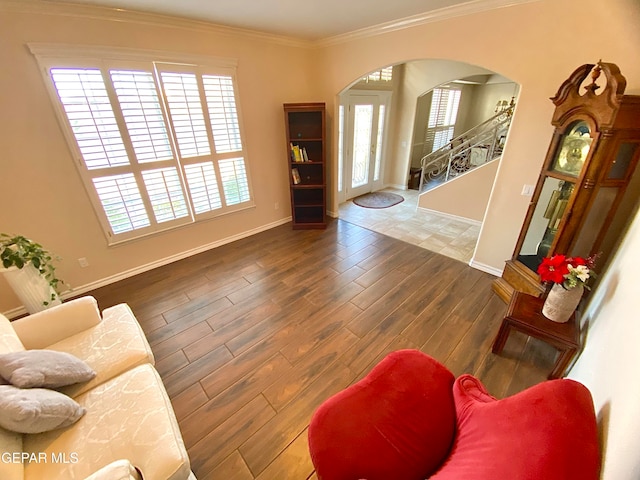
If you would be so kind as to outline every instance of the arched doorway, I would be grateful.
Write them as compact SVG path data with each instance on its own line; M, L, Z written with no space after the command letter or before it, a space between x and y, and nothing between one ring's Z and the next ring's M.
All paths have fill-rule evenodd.
M411 177L425 152L431 107L434 89L452 85L459 94L455 124L447 126L455 134L463 132L485 115L494 113L497 104L508 101L517 94L518 86L510 80L483 68L459 62L439 60L419 60L387 67L392 73L391 78L383 79L379 77L383 69L375 71L357 80L339 94L338 143L338 185L336 186L340 218L365 227L452 257L468 263L472 256L483 218L472 219L437 211L427 211L419 206L420 192L411 189ZM406 201L389 209L377 210L354 208L351 199L365 191L387 190L401 194ZM363 104L363 99L369 99L366 112L371 112L383 105L385 114L377 116L378 125L371 121L364 137L369 142L366 149L358 145L357 113L358 106ZM370 164L374 170L371 181L360 191L354 179L354 153L367 151ZM386 98L376 104L370 98ZM373 115L367 113L367 118L372 119ZM492 185L494 177L487 180Z

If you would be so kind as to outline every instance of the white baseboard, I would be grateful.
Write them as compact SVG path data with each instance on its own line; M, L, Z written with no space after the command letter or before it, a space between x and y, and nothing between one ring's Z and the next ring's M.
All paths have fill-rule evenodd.
M396 189L399 190L406 190L408 189L407 185L397 184L388 184L384 186L383 189L390 188Z
M75 287L61 294L63 300L81 295L91 291L125 279L177 261L224 245L256 234L290 222L292 218L288 217L283 219L213 242L148 263L90 283L81 286ZM2 313L8 318L14 318L28 313L25 308L22 306Z
M1 313L9 319L12 319L17 317L22 316L28 313L26 309L22 306L21 307L17 307L13 309L12 309Z
M499 269L476 261L472 258L468 265L471 267L498 277L502 275L504 269Z
M437 215L458 221L462 221L471 225L476 226L481 226L483 222L477 220L451 214L418 206L417 209L425 212L431 214Z

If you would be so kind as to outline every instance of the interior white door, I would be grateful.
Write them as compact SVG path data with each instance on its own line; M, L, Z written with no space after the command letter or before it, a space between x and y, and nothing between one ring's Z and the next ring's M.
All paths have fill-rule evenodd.
M351 93L346 98L344 125L343 154L343 173L344 199L349 199L382 188L382 153L386 112L386 107L388 96L383 94L355 94Z

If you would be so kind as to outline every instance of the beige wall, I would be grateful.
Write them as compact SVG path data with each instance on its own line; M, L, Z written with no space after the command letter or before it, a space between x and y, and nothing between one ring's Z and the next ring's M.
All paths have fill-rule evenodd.
M476 85L472 94L474 99L473 106L467 117L462 131L466 131L496 115L496 105L498 101L505 101L510 102L512 97L517 101L518 86L513 83L495 83L495 84Z
M496 115L496 102L503 100L510 101L512 96L517 96L517 85L513 83L499 83L475 85L469 84L459 84L455 86L461 91L461 95L453 137L459 136ZM413 132L410 156L410 167L420 167L425 146L423 140L429 118L432 96L432 90L425 94L419 94L415 100L415 117L413 125ZM453 64L465 69L470 66L462 64Z
M0 231L25 235L39 242L64 259L58 266L59 275L74 288L81 289L144 268L202 247L286 220L290 215L282 102L322 100L316 93L316 73L307 44L256 37L221 31L202 25L154 25L153 17L149 23L37 13L28 9L22 14L16 3L0 2L0 56L4 66L0 75L1 106L0 125L0 174L2 181L0 192ZM159 50L238 59L237 75L251 178L256 207L251 209L113 247L107 247L104 235L74 165L34 58L25 45L29 42L61 43L125 47ZM7 312L21 305L4 280L0 277L0 311ZM76 11L46 6L38 8L38 12ZM82 269L76 260L86 256L90 266Z
M521 86L515 116L493 189L473 262L477 267L500 272L506 259L511 256L530 198L520 195L523 184L535 184L552 132L550 120L554 105L547 99L554 95L562 82L580 65L602 60L616 63L627 77L627 94L640 94L640 64L637 60L640 43L640 7L636 0L620 0L605 2L598 0L543 0L522 5L425 25L370 38L357 38L345 43L328 45L321 51L325 75L324 96L330 98L353 78L380 65L422 58L442 58L478 65L507 77ZM591 309L596 322L587 340L587 347L572 375L584 382L593 394L596 410L601 418L600 429L607 442L603 480L637 480L640 469L636 448L640 440L640 401L637 383L627 372L638 364L638 282L636 276L640 243L636 225L635 234L620 253L613 270ZM619 282L622 278L626 283L622 289Z
M414 139L414 127L418 97L447 81L453 80L476 74L487 73L484 69L461 63L443 60L424 60L408 62L404 65L402 79L398 83L394 101L394 134L389 136L389 140L387 148L387 158L391 161L387 161L384 181L386 185L392 185L401 188L406 187L410 168L412 148L412 143Z
M3 183L0 198L9 207L2 211L0 230L24 234L36 239L62 257L59 274L77 289L245 233L283 221L289 216L281 106L282 101L327 101L328 137L331 153L329 174L335 180L336 143L334 139L336 98L338 93L366 73L386 65L421 59L454 61L494 71L518 83L522 87L512 127L472 264L498 272L511 254L529 199L520 195L523 183L534 184L551 135L549 120L553 109L548 99L578 65L600 59L616 62L628 79L627 93L640 93L640 66L630 45L639 45L637 4L632 0L601 2L597 0L544 0L426 24L382 34L336 38L314 45L222 30L187 22L172 22L147 16L111 20L99 15L67 15L67 9L49 4L21 11L20 2L0 1L1 54L11 71L0 74L0 88L12 94L3 98L3 114L0 133L2 177L25 179ZM72 162L35 62L24 44L30 42L53 42L142 48L237 58L238 79L256 208L109 249ZM413 115L402 115L411 121L398 121L390 132L398 159L386 174L387 183L405 184ZM0 279L0 312L16 308L19 304L4 282ZM335 195L329 194L329 211L338 212ZM76 262L85 256L91 265L83 270ZM415 99L406 100L405 111L414 111ZM577 31L591 32L580 35L580 48L575 48ZM65 15L48 14L61 10Z
M590 323L588 338L584 351L568 376L581 382L589 388L593 395L600 426L601 443L605 452L602 478L608 480L637 480L640 476L640 458L636 452L640 441L640 385L637 368L640 363L640 323L637 318L640 307L639 283L637 273L640 269L640 217L637 217L618 252L596 290L584 315L584 321Z
M420 195L418 202L419 207L479 222L483 219L498 166L497 160L485 164L450 181Z
M637 10L636 4L630 0L611 2L564 0L556 1L545 0L424 25L367 38L358 38L342 43L330 44L321 50L325 75L322 87L327 97L332 96L352 79L376 66L422 58L450 59L492 70L518 83L521 87L516 113L489 205L489 209L473 260L474 265L496 272L502 269L505 259L510 258L530 198L519 195L524 184L534 184L552 134L550 122L553 106L549 99L575 68L584 63L595 62L600 58L617 63L628 80L628 93L640 92L640 66L630 45L638 45L637 17L629 13L630 8ZM577 40L576 32L586 32L579 35L580 48L574 48ZM464 35L455 35L451 32L468 32Z
M497 72L521 85L518 105L502 161L500 165L474 259L475 266L498 270L511 254L530 198L519 195L523 184L535 183L552 131L549 122L553 108L548 98L578 65L602 60L616 63L628 80L627 94L640 94L640 63L638 59L640 9L636 0L543 0L371 36L343 37L310 47L204 28L177 28L148 21L139 23L37 13L56 8L51 5L32 12L16 13L18 2L0 2L0 58L4 67L0 76L1 105L0 126L0 161L1 189L0 230L25 234L38 240L64 258L59 271L73 286L85 286L181 253L287 219L288 199L281 103L288 101L325 101L328 105L329 139L334 163L336 142L332 141L337 94L362 75L381 66L419 59L446 59L479 66ZM34 61L25 46L25 42L60 42L156 49L238 58L239 85L256 205L256 209L107 249L105 240L79 180ZM594 327L589 333L587 346L572 375L587 384L594 396L608 440L604 479L637 480L640 467L637 453L640 419L637 382L625 372L637 366L639 349L637 277L640 240L637 221L593 299L589 315ZM4 282L0 281L0 312L18 307L18 302ZM86 256L91 266L82 270L75 261ZM329 210L337 211L334 195ZM274 211L274 202L280 202L281 211Z

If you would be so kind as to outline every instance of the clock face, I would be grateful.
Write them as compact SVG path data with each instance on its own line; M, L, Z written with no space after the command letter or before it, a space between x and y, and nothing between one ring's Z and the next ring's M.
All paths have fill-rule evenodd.
M592 141L589 127L585 121L578 121L572 125L562 139L556 156L552 163L552 170L559 173L568 174L577 177L582 169L589 151Z

